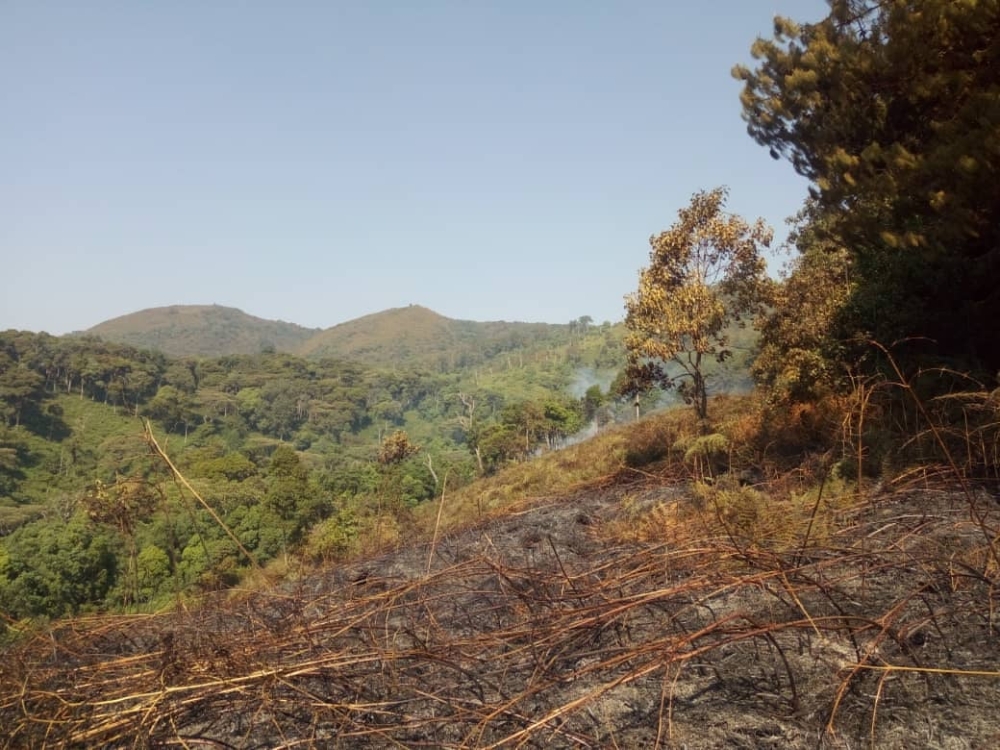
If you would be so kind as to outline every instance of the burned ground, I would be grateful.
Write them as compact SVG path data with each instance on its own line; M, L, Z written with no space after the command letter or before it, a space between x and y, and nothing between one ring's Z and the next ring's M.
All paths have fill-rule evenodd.
M6 747L513 747L842 748L983 747L999 745L1000 655L995 609L997 505L990 493L923 487L860 497L838 509L836 530L815 541L772 548L694 514L655 541L638 542L611 530L632 518L663 517L696 503L683 486L649 476L640 482L606 482L565 497L528 500L502 514L437 540L302 576L268 590L238 594L163 614L77 619L9 649L0 666L0 722Z

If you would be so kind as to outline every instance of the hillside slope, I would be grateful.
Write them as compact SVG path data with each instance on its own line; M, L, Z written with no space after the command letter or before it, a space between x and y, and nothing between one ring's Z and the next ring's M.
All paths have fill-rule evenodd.
M150 308L106 321L87 329L84 333L98 336L109 341L160 351L173 357L200 356L212 357L239 354L255 354L265 349L293 352L319 331L291 323L263 319L248 314L238 309L216 305L175 305L166 307Z
M158 351L174 357L213 357L241 354L253 354L268 349L316 359L325 358L349 360L380 367L421 367L443 372L481 365L507 354L540 350L549 345L566 345L572 340L570 325L515 322L482 322L450 319L420 305L384 310L324 329L309 329L295 324L258 318L237 309L213 305L175 305L143 310L103 322L83 332L110 341Z
M714 511L700 516L688 490L647 473L641 482L604 480L561 497L526 499L468 529L364 561L322 570L276 588L169 613L73 621L24 644L0 662L0 715L7 747L36 745L126 747L141 743L263 748L279 746L500 748L688 747L709 748L990 747L1000 734L993 707L1000 698L996 639L986 605L993 583L962 562L982 552L982 531L998 528L995 502L939 492L903 492L841 505L838 524L822 537L806 532L792 548L746 545L739 533L713 525ZM616 528L658 518L659 542L615 535ZM968 502L975 502L979 521L971 525Z
M555 338L562 342L567 339L567 326L541 323L465 321L450 319L418 304L402 308L394 308L358 318L326 329L305 342L297 352L303 356L342 358L380 366L414 365L449 371L484 362L505 352L540 345Z

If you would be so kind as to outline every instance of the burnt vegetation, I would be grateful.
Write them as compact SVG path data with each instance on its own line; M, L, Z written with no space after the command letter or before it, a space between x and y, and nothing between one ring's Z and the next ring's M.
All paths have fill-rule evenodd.
M0 478L11 488L28 487L35 469L25 431L63 433L82 414L38 409L45 388L102 394L106 405L164 414L175 440L159 442L147 420L144 442L104 441L115 471L85 496L86 518L74 504L44 506L79 548L57 576L24 563L60 548L29 519L0 546L0 570L9 602L0 667L0 724L7 747L857 748L988 747L1000 745L1000 647L995 598L1000 580L1000 399L994 331L997 317L997 36L1000 8L996 2L831 0L829 17L808 26L777 18L774 38L753 45L756 68L737 67L750 135L814 182L792 238L799 254L781 283L764 278L757 247L771 236L761 224L732 277L723 251L749 224L721 212L725 190L697 194L674 228L656 236L623 332L582 318L567 329L566 361L591 366L613 349L621 373L610 393L591 389L578 401L550 397L571 378L541 340L537 349L503 348L489 355L530 398L504 401L486 367L455 376L439 352L435 384L337 362L315 365L270 351L264 380L240 359L174 365L149 353L124 377L119 355L92 362L79 350L52 373L11 344L3 350L4 427ZM750 369L759 388L750 395L709 397L701 362L729 358L731 322L754 315L760 337ZM678 388L690 405L616 425L600 415L650 407L649 383ZM191 417L210 407L216 414L190 435L202 452L182 461ZM55 590L65 607L46 622L30 609ZM598 435L560 449L573 426L592 420ZM344 390L346 410L308 397ZM420 409L447 420L412 429ZM342 457L362 444L368 459L347 465ZM309 449L330 443L325 466ZM452 432L445 451L432 424ZM552 367L525 371L532 355ZM433 337L440 321L424 314Z
M845 403L839 438L859 451L831 468L829 451L803 457L779 452L767 440L766 415L741 398L714 402L720 433L707 442L693 416L676 410L510 470L475 488L444 497L409 518L407 538L424 539L340 564L304 569L284 580L257 579L236 590L187 601L160 613L78 618L60 622L9 647L0 672L0 709L8 746L432 747L883 747L942 746L955 737L979 747L997 738L990 708L999 697L994 609L998 523L995 462L980 449L997 443L1000 419L983 420L982 402L920 404L903 415L899 402L884 398L899 387L886 383L868 400ZM851 474L877 432L856 426L884 416L888 407L915 425L929 419L899 451L922 454L920 464L878 479ZM956 407L977 418L977 430L953 434L940 419ZM559 460L559 476L575 475L575 484L548 496L544 465ZM625 459L664 443L670 446L657 461L634 468ZM782 430L803 429L804 414Z

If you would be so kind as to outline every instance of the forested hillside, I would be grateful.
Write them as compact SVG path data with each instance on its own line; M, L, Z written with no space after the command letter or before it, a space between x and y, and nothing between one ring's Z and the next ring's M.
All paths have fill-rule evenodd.
M151 601L180 587L215 587L236 581L237 571L310 543L320 555L347 553L363 524L373 523L391 494L393 511L423 502L438 493L446 476L453 489L503 465L557 447L570 436L629 415L632 408L607 394L621 359L620 330L578 325L550 328L562 333L562 341L520 339L500 358L489 338L475 366L444 372L423 367L392 348L367 350L375 360L393 364L382 368L340 359L306 359L273 350L211 358L180 358L88 337L61 338L13 331L0 334L0 520L4 574L0 581L0 604L9 616L54 615ZM202 509L186 508L162 461L152 457L142 434L147 419L171 458L240 540L229 539ZM403 443L398 460L379 462L380 450L392 438ZM309 542L308 530L326 518L325 538Z
M310 329L290 323L260 319L236 309L217 306L177 305L139 311L100 323L83 333L109 341L157 351L176 357L209 357L277 351L314 359L333 358L389 367L419 367L438 372L449 372L491 364L496 359L501 367L543 348L569 346L595 324L588 315L564 324L453 320L417 304L381 311L323 329ZM605 356L606 364L614 365L613 357Z
M319 331L290 323L261 319L237 309L215 305L175 305L167 307L152 308L121 316L98 324L84 331L84 335L96 336L109 341L162 352L172 356L216 356L230 354L254 354L264 350L294 352Z
M397 366L403 363L422 366L436 371L445 372L489 363L511 357L540 348L569 344L592 323L587 315L568 324L466 321L449 319L419 305L410 305L373 314L331 327L310 338L296 351L306 357L335 357L360 361L375 365Z
M344 555L372 543L371 529L392 527L399 513L468 482L635 416L635 403L622 391L623 327L592 324L588 317L563 325L452 322L423 308L411 306L329 329L346 358L302 357L270 349L221 357L183 358L85 336L56 337L11 331L0 334L0 537L4 575L0 577L0 606L12 617L63 615L93 609L151 604L160 597L233 584L244 571L291 552L324 559ZM206 505L189 508L162 457L153 456L144 428L147 421L180 472L197 487ZM746 388L746 356L714 371L718 390ZM643 393L638 407L643 413L670 399L664 392Z

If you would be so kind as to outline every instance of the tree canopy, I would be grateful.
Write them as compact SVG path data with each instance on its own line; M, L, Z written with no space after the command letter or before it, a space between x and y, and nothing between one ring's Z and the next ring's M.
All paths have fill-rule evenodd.
M937 346L927 354L983 368L989 376L997 374L1000 358L993 331L1000 314L1000 185L994 177L1000 164L1000 3L995 0L831 0L829 15L818 23L803 25L778 17L773 40L758 39L751 50L757 67L737 66L733 74L745 83L741 100L750 135L778 158L788 158L797 171L812 181L816 207L831 237L852 254L857 283L837 320L842 336L860 335L889 345L903 338L932 340Z
M761 250L770 244L773 233L761 219L751 225L739 216L723 212L727 191L722 187L694 194L689 206L678 211L678 221L668 230L650 238L650 265L640 271L638 291L626 297L628 377L634 391L642 391L652 385L678 388L685 400L693 404L700 419L707 417L706 365L711 359L722 361L731 355L726 327L758 309L765 282L765 264Z
M329 359L311 360L275 351L211 358L175 358L89 337L57 337L14 331L0 331L0 614L12 619L120 607L154 607L181 592L232 585L253 559L260 565L291 552L325 558L346 553L366 529L390 527L414 506L440 493L445 476L452 491L478 475L559 446L584 426L582 394L569 395L574 380L609 380L622 362L620 330L596 326L584 315L572 326L539 326L540 339L524 338L515 350L494 350L488 363L448 373L400 362L391 369ZM140 417L150 420L170 455L207 504L194 507L142 439ZM68 558L77 567L60 577Z

